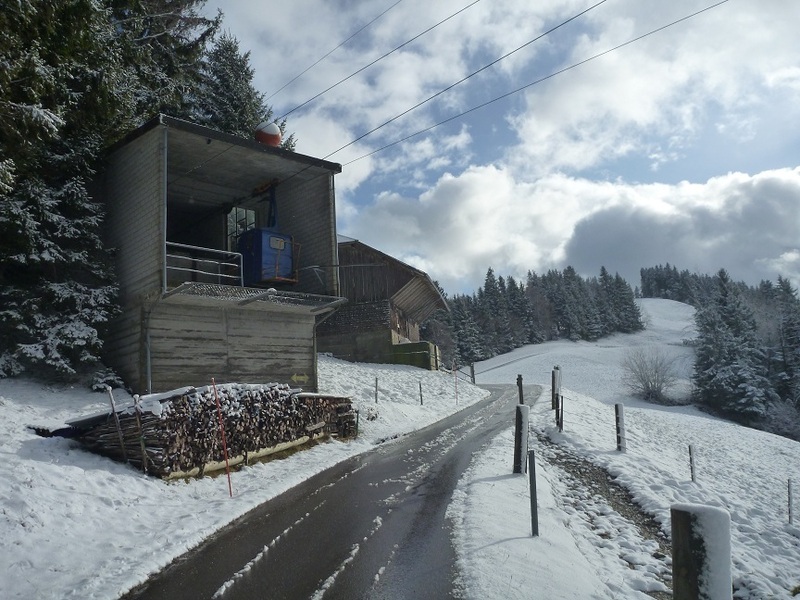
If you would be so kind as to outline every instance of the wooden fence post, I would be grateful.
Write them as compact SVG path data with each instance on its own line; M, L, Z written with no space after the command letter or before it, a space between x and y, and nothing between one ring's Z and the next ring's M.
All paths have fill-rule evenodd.
M420 406L424 405L423 404L423 401L422 384L420 380L419 382L419 388Z
M551 408L556 411L560 411L559 403L561 392L561 373L560 366L555 365L551 373ZM556 419L558 423L558 415Z
M375 402L378 403L378 377L376 377L375 380Z
M691 476L691 480L694 484L696 481L696 474L695 459L693 446L690 443L689 448L690 470Z
M793 523L793 500L792 481L790 477L788 480L788 520L790 525L794 524Z
M691 504L676 504L671 507L673 594L673 600L715 600L732 597L730 528L730 514L721 508Z
M517 374L517 381L516 379L518 389L519 399L519 403L520 405L524 404L523 387L523 378L521 374Z
M536 479L535 468L535 461L534 450L528 450L528 465L530 492L531 520L532 536L537 537L539 534L538 511L538 505Z
M116 409L115 401L113 395L111 386L106 385L106 388L110 401L111 408L116 427L123 459L127 464L128 459L124 443L123 436L119 419Z
M476 380L475 377L475 369L474 362L470 364L470 370L471 382L474 386Z
M616 428L617 451L626 452L626 437L624 421L624 405L618 402L615 406Z
M556 412L556 424L558 428L559 432L563 432L563 426L564 404L564 397L560 393L557 397Z
M515 439L514 456L513 473L525 473L526 458L528 450L528 435L529 407L525 405L517 405L516 409L515 430Z
M457 375L458 373L455 360L454 359L453 366L454 383L455 391L455 403L457 406L458 402L458 377Z

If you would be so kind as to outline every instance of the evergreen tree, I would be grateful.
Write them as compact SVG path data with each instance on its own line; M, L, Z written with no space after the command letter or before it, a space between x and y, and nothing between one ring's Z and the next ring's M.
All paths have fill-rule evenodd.
M458 365L469 364L492 356L484 352L484 346L481 332L473 317L475 301L466 296L457 296L451 304L453 324L457 346Z
M552 304L547 297L542 280L535 272L529 271L527 277L525 288L525 295L531 308L534 323L532 336L536 336L536 339L531 339L532 343L553 339L557 336L556 327L556 320L554 310Z
M638 305L635 300L635 296L628 283L617 273L615 275L611 289L611 300L615 317L616 326L615 330L624 333L632 333L644 329L641 313Z
M259 123L270 121L273 113L272 108L266 104L264 94L257 91L253 85L254 71L250 63L250 52L241 53L238 39L226 32L216 39L213 45L204 58L197 86L188 95L187 102L190 106L190 118L194 121L220 131L246 138L252 138ZM294 150L295 140L293 134L281 140L281 148ZM285 134L287 120L283 119L278 125L282 133Z
M102 344L98 329L114 313L115 284L100 237L101 206L88 195L87 185L94 173L92 165L120 108L130 106L132 96L117 86L122 68L114 44L115 34L104 11L92 0L56 0L45 3L12 3L0 13L0 60L4 65L0 99L4 135L0 140L0 162L6 166L0 197L0 359L0 376L15 374L35 364L51 374L72 375L80 365L94 362Z
M97 360L102 345L100 329L114 314L116 285L100 235L103 214L101 204L87 192L100 151L142 118L181 98L180 90L206 36L215 24L196 15L192 7L203 3L166 0L139 1L51 0L45 3L24 1L7 4L0 13L0 124L4 133L0 140L0 377L35 368L41 374L71 376Z
M775 397L768 381L762 374L763 366L763 356L757 342L752 314L742 302L739 291L731 281L725 269L717 273L717 292L713 301L698 310L695 317L698 334L698 341L693 379L696 401L730 417L749 422L762 418L766 413L767 403Z
M605 266L601 266L600 275L597 285L597 304L602 326L602 334L607 335L618 330L620 325L618 316L615 310L615 293L614 280L608 272Z
M787 279L779 276L776 291L776 301L778 305L778 330L775 359L779 366L775 377L776 381L775 387L778 394L800 410L800 301L796 291Z
M203 16L200 11L206 0L102 0L109 13L111 22L116 32L116 44L125 68L125 78L119 83L129 86L135 95L134 113L142 121L160 112L184 118L189 112L188 101L201 78L201 58L223 19L220 13L213 20Z

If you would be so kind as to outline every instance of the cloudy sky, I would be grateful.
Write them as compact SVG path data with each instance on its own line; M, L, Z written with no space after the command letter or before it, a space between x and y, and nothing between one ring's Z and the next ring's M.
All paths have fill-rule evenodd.
M725 267L735 279L753 284L782 275L800 285L800 8L798 0L730 0L693 17L689 16L715 4L715 0L549 0L291 0L211 1L206 8L224 11L223 26L250 52L257 87L298 138L296 151L341 163L344 171L336 178L339 231L425 270L450 293L471 292L482 284L488 266L498 274L518 276L571 265L584 276L597 275L602 265L638 286L640 268L665 263L706 274Z

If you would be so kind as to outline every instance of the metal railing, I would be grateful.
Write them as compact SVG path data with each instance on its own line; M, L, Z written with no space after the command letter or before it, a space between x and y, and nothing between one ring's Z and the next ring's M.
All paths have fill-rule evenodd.
M220 250L172 242L166 242L166 283L168 287L189 281L239 286L243 286L243 259L241 253Z

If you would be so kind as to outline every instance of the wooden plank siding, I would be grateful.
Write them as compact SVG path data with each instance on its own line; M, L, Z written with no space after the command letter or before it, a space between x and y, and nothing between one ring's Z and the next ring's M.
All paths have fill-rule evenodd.
M159 291L162 284L164 170L164 152L163 133L157 129L151 131L119 149L110 156L105 173L103 191L107 212L108 245L115 249L117 274L124 304L130 303L137 304L142 296Z
M437 361L423 358L424 353L435 355L426 343L420 343L420 323L437 309L447 309L447 304L437 288L425 273L358 241L345 238L339 242L340 286L341 294L350 301L317 329L319 350L349 360L372 362L401 362L405 364L425 364L428 368Z
M301 244L299 259L299 283L297 289L310 293L338 296L340 292L339 273L335 266L338 262L335 222L335 206L333 188L333 174L320 176L307 182L295 182L289 181L278 186L276 195L279 231L292 235L295 241Z
M187 385L205 385L214 377L220 382L264 383L277 382L290 383L293 377L308 377L301 387L307 390L317 390L316 359L313 335L315 321L313 315L280 311L251 310L229 307L194 306L188 312L186 305L164 302L155 307L149 321L150 356L152 363L152 385L154 391L166 390Z
M138 311L129 307L121 316L114 320L104 341L103 359L106 364L113 367L126 383L139 392L147 392L145 373L146 366L143 353L144 343L142 325L141 306Z

